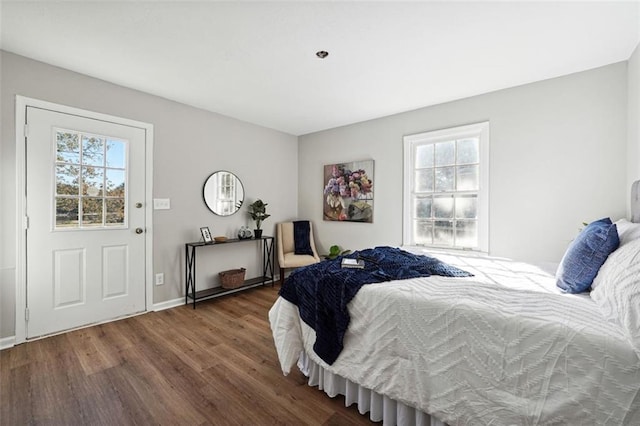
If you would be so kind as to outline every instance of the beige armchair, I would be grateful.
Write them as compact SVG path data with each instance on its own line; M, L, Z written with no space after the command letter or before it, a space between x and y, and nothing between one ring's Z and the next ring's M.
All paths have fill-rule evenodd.
M293 222L284 222L276 224L276 231L278 258L280 269L280 283L282 284L284 280L284 273L286 269L296 268L320 262L320 258L317 253L314 240L312 225L311 222L309 228L310 234L309 236L311 249L314 255L301 254L301 255L295 254L294 237L294 227Z

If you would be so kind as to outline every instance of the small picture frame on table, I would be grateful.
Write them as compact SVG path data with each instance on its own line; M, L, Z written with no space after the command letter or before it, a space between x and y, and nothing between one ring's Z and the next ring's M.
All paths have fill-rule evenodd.
M211 233L208 227L201 227L200 229L204 243L209 244L213 243L213 239L212 238Z

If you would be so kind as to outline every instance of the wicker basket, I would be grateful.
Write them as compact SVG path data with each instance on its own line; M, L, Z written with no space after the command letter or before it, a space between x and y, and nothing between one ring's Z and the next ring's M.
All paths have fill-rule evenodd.
M220 272L219 274L222 285L222 287L228 289L232 289L240 287L244 283L246 268L241 268L239 269L234 269Z

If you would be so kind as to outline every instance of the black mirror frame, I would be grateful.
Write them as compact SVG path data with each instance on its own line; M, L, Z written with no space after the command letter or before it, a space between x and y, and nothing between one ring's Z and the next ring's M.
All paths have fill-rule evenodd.
M202 188L202 194L203 200L205 204L210 211L218 216L225 217L230 216L238 212L242 206L244 202L244 186L242 182L239 177L235 174L229 171L225 170L218 170L209 175L205 180L204 184ZM213 200L207 200L207 190L206 192L207 185L214 175L219 173L227 173L233 176L236 180L242 190L242 199L236 202L233 212L226 214L219 212L215 211L215 207Z

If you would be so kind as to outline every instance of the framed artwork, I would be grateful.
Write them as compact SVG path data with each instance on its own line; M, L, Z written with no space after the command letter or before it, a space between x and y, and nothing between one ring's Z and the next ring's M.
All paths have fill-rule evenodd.
M209 243L213 243L213 240L210 231L208 227L201 227L200 229L204 242L208 244Z
M358 161L332 164L324 166L323 219L327 221L362 222L373 223L374 189L374 160L368 160Z

